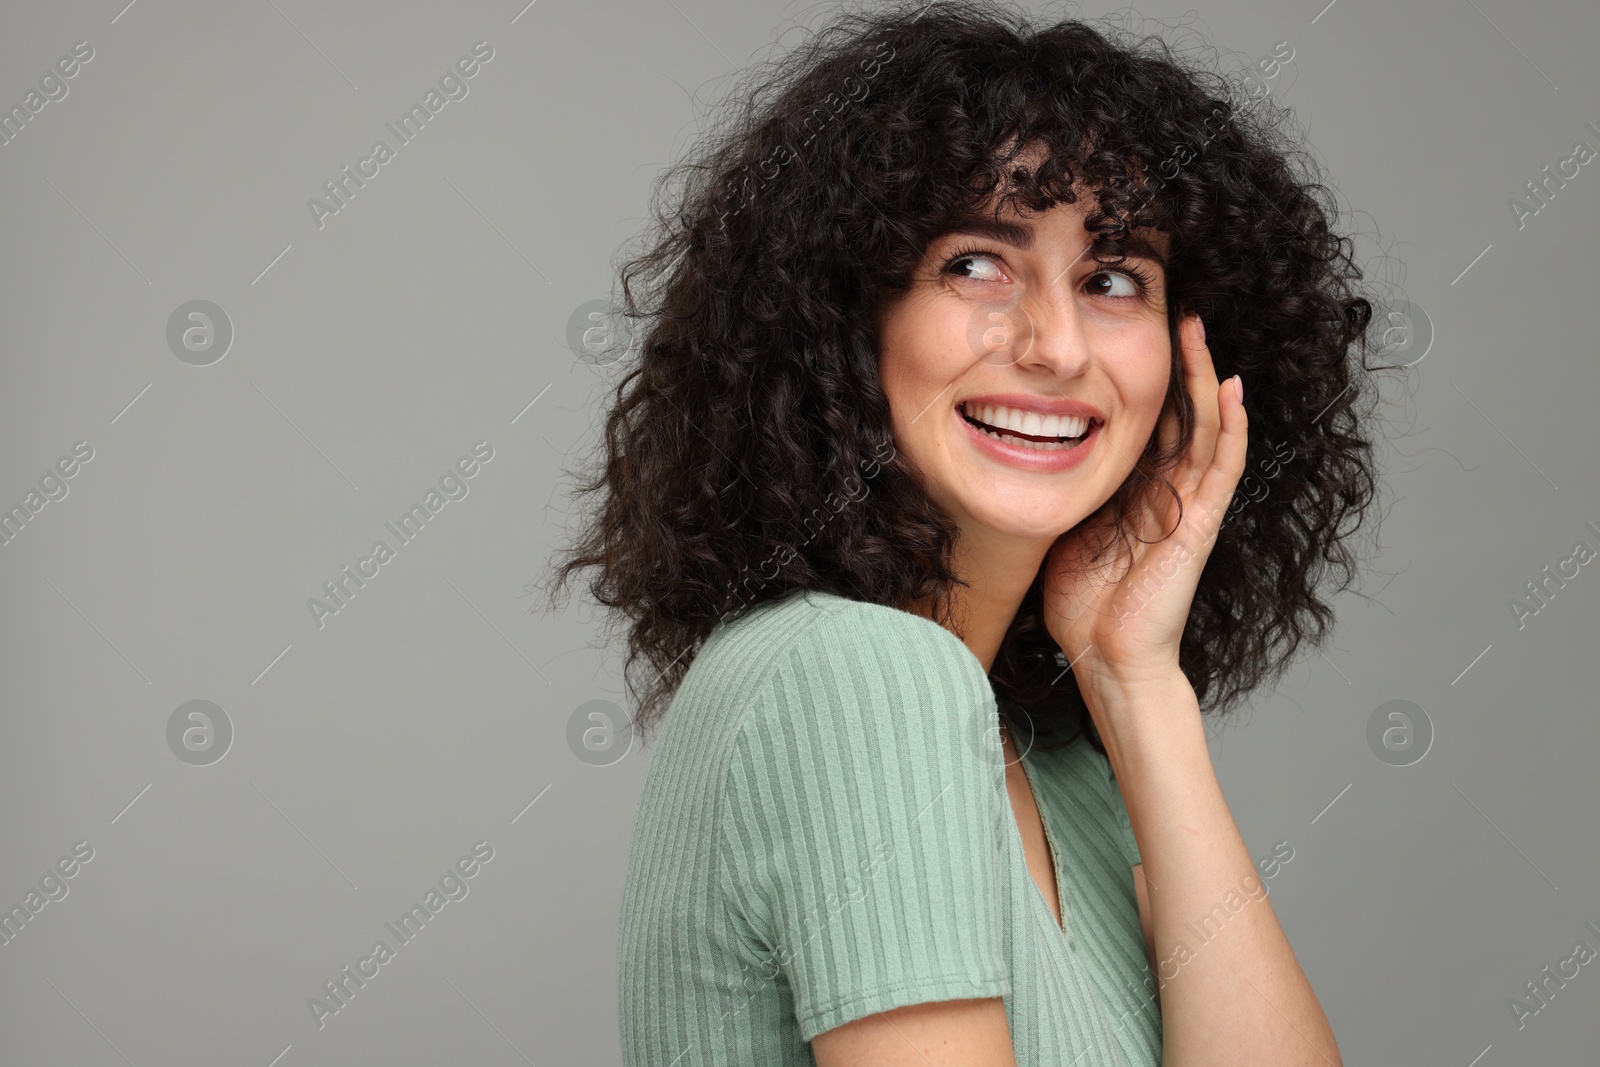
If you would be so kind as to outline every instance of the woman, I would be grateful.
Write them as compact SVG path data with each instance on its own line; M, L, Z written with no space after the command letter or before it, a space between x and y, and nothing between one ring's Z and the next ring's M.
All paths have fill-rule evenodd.
M601 470L580 491L604 496L558 579L592 566L595 599L629 618L629 667L641 731L661 723L634 825L619 933L619 1002L624 1063L885 1065L1340 1064L1332 1031L1281 930L1213 774L1201 719L1278 676L1304 640L1320 641L1375 483L1358 371L1372 310L1309 165L1273 132L1271 107L1175 60L1160 42L1116 40L1073 21L1040 28L982 3L919 3L840 18L790 56L695 162L654 246L622 271L628 315L649 325L608 416Z

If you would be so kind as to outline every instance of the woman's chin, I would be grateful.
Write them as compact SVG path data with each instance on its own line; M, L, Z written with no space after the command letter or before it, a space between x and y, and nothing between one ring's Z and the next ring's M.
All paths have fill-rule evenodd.
M1061 512L1042 514L991 513L978 518L992 535L1014 540L1020 543L1051 544L1080 524L1088 513L1080 514L1076 508L1064 517Z

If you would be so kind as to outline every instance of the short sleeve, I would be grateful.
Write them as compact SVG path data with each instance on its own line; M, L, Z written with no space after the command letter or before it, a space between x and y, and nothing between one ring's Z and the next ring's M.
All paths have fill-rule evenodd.
M959 639L933 621L885 606L851 602L818 619L775 663L734 740L723 787L719 848L724 893L765 955L762 979L787 982L803 1040L861 1017L914 1003L1007 995L1011 989L1005 949L1004 818L1010 817L992 688L979 662Z

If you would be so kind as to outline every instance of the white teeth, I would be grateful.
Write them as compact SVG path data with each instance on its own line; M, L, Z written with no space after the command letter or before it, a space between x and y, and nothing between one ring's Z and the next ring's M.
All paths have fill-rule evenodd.
M1079 441L1055 442L1036 441L985 430L986 435L1011 445L1034 450L1068 450L1078 446Z
M1047 415L990 404L972 405L963 405L963 411L972 418L991 426L1033 436L1046 437L1080 437L1088 432L1090 419L1073 416Z

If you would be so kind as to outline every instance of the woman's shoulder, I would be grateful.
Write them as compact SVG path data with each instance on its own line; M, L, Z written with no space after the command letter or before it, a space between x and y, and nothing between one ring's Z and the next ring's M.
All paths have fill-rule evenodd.
M980 683L987 694L987 675L961 641L932 621L900 610L817 590L800 590L752 605L716 625L697 653L673 697L655 745L659 753L686 746L702 753L713 738L732 740L758 719L794 718L797 726L825 717L858 716L886 708L881 694L913 694L929 675L955 675L960 681L938 688L967 690Z
M931 620L897 609L811 589L753 606L715 628L686 673L664 719L650 767L656 789L677 781L685 791L716 777L726 789L758 789L762 780L826 778L846 750L864 766L939 767L946 780L992 778L1003 784L993 690L979 661L959 638Z
M782 746L804 735L850 740L869 747L915 749L946 744L945 738L967 737L974 752L996 733L994 693L981 663L958 637L930 619L895 608L817 590L803 590L751 608L715 629L685 677L680 698L688 711L683 720L711 718L724 735L754 732L772 745Z
M798 661L814 670L789 675L788 682L801 688L829 673L829 669L854 666L888 676L889 681L913 684L935 664L959 674L968 683L980 678L987 687L987 676L978 660L958 637L932 620L900 609L819 590L797 590L784 597L752 606L735 618L718 625L691 667L690 673L742 676L740 688L751 694L773 683L784 665Z

